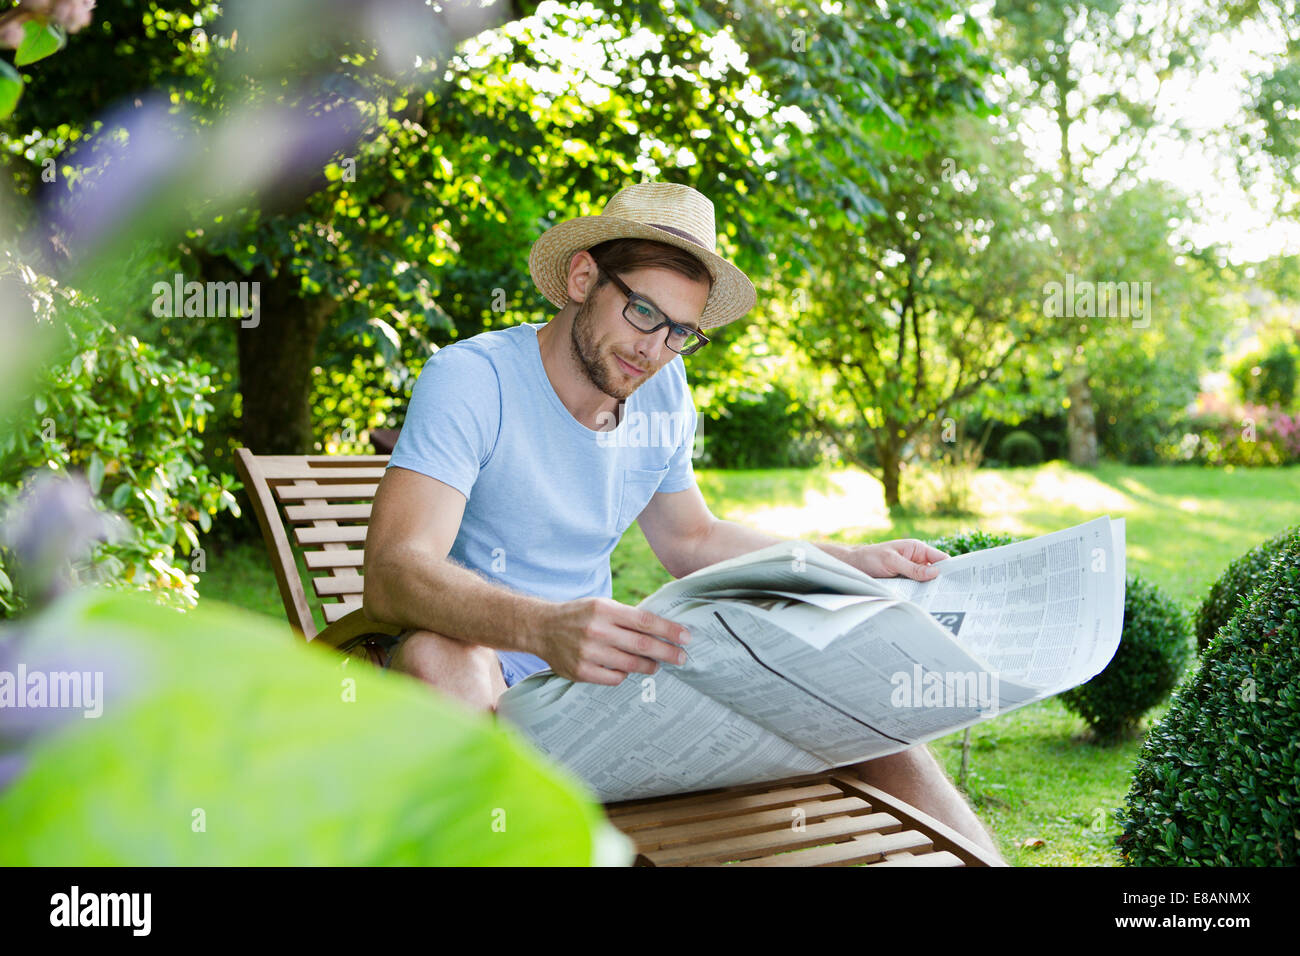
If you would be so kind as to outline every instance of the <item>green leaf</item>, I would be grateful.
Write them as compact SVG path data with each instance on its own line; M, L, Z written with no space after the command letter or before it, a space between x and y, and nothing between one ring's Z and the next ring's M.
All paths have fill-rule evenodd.
M98 454L92 453L91 459L88 468L88 478L93 495L98 495L100 491L105 473L105 465Z
M14 60L15 66L24 66L38 61L55 53L66 44L66 34L61 26L51 23L42 23L33 19L25 22L23 39L17 49Z
M126 504L133 490L132 486L127 483L123 483L114 490L111 500L112 507L116 510L121 510Z
M104 672L102 714L96 719L69 719L55 732L37 739L25 771L0 797L6 837L0 841L0 865L578 865L631 862L631 845L608 822L577 778L548 761L512 729L471 711L408 679L351 659L348 664L304 642L283 640L283 625L209 601L183 617L138 595L80 592L34 620L25 618L33 668L74 660Z
M22 77L7 61L0 59L0 120L12 114L21 96L23 87Z

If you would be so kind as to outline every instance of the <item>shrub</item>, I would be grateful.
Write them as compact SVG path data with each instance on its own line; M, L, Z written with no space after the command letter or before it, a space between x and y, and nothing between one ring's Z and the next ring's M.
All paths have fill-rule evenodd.
M63 347L36 374L36 394L14 406L0 424L0 504L12 501L37 472L83 473L101 510L119 512L133 529L125 540L97 545L90 561L89 576L104 579L119 587L150 591L162 602L188 608L197 602L194 569L180 555L190 555L220 510L239 511L232 493L239 486L232 475L213 476L200 460L201 436L210 406L212 368L200 360L174 361L100 318L98 303L39 277L46 306L38 321L50 322L65 335ZM22 610L26 599L14 589L3 565L13 558L0 552L0 618Z
M1228 465L1272 467L1300 460L1300 414L1290 415L1278 407L1231 404L1221 397L1202 396L1194 413L1183 418L1172 430L1171 436L1158 447L1158 456L1165 461L1216 466Z
M930 544L940 550L954 556L1009 544L1023 539L1022 537L974 530L960 532L933 540Z
M1269 349L1259 351L1243 357L1232 369L1231 374L1245 403L1262 405L1276 405L1283 409L1289 409L1295 400L1297 385L1297 348L1287 342L1277 342Z
M1059 695L1066 707L1086 720L1099 741L1112 742L1132 733L1144 713L1167 698L1191 658L1190 628L1187 616L1180 606L1157 587L1135 574L1129 574L1126 584L1124 620L1119 647L1107 667L1087 682Z
M757 401L742 401L729 403L715 415L711 410L702 409L707 419L699 424L704 444L699 467L734 469L810 467L818 463L823 455L822 443L807 411L794 402L785 391L775 388L766 392Z
M1127 578L1123 629L1119 647L1108 666L1086 683L1059 695L1063 705L1086 721L1099 741L1110 742L1131 732L1145 712L1166 698L1191 657L1188 619L1180 607L1156 587L1134 574ZM1024 540L1015 536L977 531L968 531L932 540L933 546L953 556Z
M1291 528L1233 560L1210 590L1195 614L1195 629L1198 651L1202 653L1223 625L1227 623L1241 602L1263 583L1268 569L1296 528Z
M1118 818L1124 832L1117 839L1124 862L1133 865L1293 866L1300 862L1300 840L1295 823L1300 795L1300 592L1300 533L1298 529L1286 540L1260 587L1244 602L1202 656L1199 670L1178 688L1169 712L1151 731L1139 755L1132 784Z
M965 432L972 435L983 434L985 428L990 427L986 444L986 460L991 465L1002 465L1007 464L999 456L999 449L1003 440L1015 431L1026 431L1038 440L1044 461L1067 457L1068 451L1068 431L1065 415L1047 414L1040 413L1019 418L1014 424L975 416L966 424Z
M1023 430L1016 430L1005 436L999 444L998 459L1014 466L1039 464L1043 459L1043 451L1041 443L1033 434Z

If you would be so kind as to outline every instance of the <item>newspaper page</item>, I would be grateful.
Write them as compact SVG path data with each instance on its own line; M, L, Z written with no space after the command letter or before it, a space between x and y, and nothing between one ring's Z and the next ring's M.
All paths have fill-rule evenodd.
M786 542L706 568L666 585L639 605L685 625L693 635L685 665L662 665L655 675L633 674L616 687L569 681L546 669L508 690L498 704L498 715L518 727L531 742L582 778L604 802L725 786L819 771L894 753L1076 685L1103 669L1118 646L1123 607L1123 523L1101 519L1022 543L944 560L935 566L941 575L928 582L872 578L805 542Z

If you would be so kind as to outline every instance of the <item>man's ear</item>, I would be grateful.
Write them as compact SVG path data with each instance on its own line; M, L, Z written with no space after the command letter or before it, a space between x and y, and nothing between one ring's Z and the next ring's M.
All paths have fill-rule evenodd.
M581 250L573 254L570 260L567 287L567 294L569 301L577 303L584 303L599 279L599 274L594 260L586 250Z

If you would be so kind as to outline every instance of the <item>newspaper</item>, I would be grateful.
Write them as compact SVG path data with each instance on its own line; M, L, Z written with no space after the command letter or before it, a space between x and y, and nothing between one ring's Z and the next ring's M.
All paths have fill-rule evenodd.
M1125 557L1123 521L1102 518L1020 543L945 559L933 565L938 575L925 583L903 578L875 579L804 541L788 541L705 568L667 584L638 605L685 626L692 636L685 665L661 664L655 675L631 674L617 686L571 681L545 669L509 689L498 701L498 714L544 752L583 779L603 803L809 774L888 755L1082 684L1104 669L1118 648L1124 609Z

